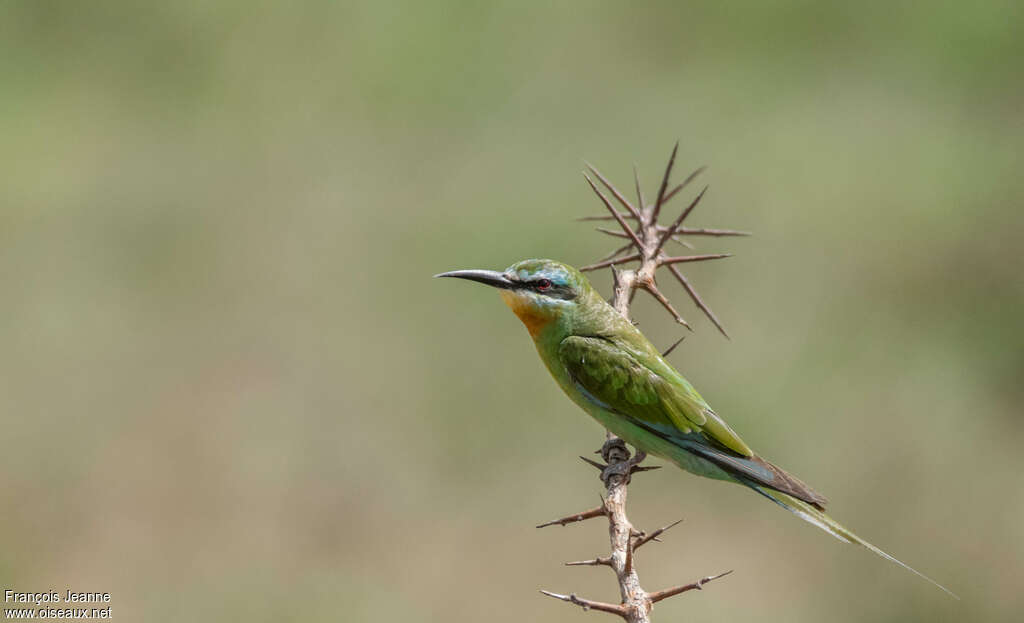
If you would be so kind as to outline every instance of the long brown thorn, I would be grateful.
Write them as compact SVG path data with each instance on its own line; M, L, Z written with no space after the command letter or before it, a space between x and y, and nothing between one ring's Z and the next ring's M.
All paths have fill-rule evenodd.
M645 207L645 200L641 189L641 185L639 177L638 168L634 162L633 166L634 178L636 191L638 204L638 209L642 212Z
M679 144L677 140L674 147L665 171L656 202L651 214L650 223L657 223L661 208L665 200L666 189L669 181L677 152Z
M633 231L629 225L604 195L597 187L591 178L584 173L585 179L602 201L623 230L627 233L638 248L643 249L643 243L637 235Z
M704 261L732 257L733 254L729 253L722 254L712 254L685 256L663 257L658 260L659 265L668 265L689 262Z
M631 255L617 258L613 258L583 267L579 269L581 272L585 272L614 265L615 264L625 263L641 259L640 254L633 254Z
M690 228L680 227L677 232L681 234L690 235L726 236L751 236L753 232L725 229L699 228Z
M608 180L592 165L588 162L584 162L585 165L617 199L631 214L635 218L641 218L640 213L618 190L612 183Z
M676 186L666 194L664 201L666 203L680 191L685 188L688 184L707 168L706 166L701 166L692 173L681 183Z
M732 339L729 335L710 308L704 302L700 296L687 279L673 264L668 266L671 273L678 279L694 302L715 325L718 329L727 339Z
M658 300L674 318L679 323L683 325L688 329L692 331L692 328L683 317L679 314L668 300L653 283L650 283L642 287Z
M536 526L536 528L541 528L556 525L564 526L571 523L574 523L606 515L605 507L603 505L593 509L567 516L554 520L546 522Z
M662 248L671 236L675 234L677 230L702 198L709 187L705 186L703 190L696 196L686 209L683 210L678 218L664 231L660 240L657 246L658 251Z
M668 357L668 355L675 350L677 346L683 342L686 336L685 335L681 337L669 347L661 354L663 358Z
M730 570L723 573L716 575L702 578L693 583L659 591L649 594L649 598L652 603L656 603L660 601L691 590L702 590L704 584L725 576L730 574L734 571Z
M626 609L623 605L593 601L577 597L575 594L563 595L544 590L539 591L544 595L580 606L585 610L593 610L605 612L617 615L624 618L626 617Z

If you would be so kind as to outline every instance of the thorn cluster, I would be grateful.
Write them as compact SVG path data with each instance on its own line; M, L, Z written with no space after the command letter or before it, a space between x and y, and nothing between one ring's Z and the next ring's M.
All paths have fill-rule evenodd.
M635 206L595 167L586 162L586 168L615 199L625 211L616 208L587 172L583 174L587 182L608 210L608 215L582 217L582 221L613 220L619 225L619 230L598 227L597 232L628 241L594 263L580 268L585 271L611 267L615 278L616 300L627 301L622 305L617 305L618 310L628 317L628 304L638 288L647 291L667 310L678 323L691 330L692 328L657 286L656 269L664 267L677 279L697 306L727 339L729 335L722 324L679 268L679 264L726 258L732 255L727 253L672 256L666 253L665 246L671 240L691 250L695 247L680 236L748 236L750 232L726 229L700 228L687 228L682 225L703 197L708 187L704 187L671 224L663 225L658 222L663 207L703 171L704 167L699 168L680 183L669 189L672 170L678 149L678 141L669 159L655 202L649 205L645 202L636 168L634 174L637 198ZM639 261L638 268L619 271L617 266ZM617 296L620 289L628 296L622 297Z
M701 590L704 584L732 572L705 577L692 583L650 593L641 588L634 564L634 552L649 541L661 541L658 537L683 521L681 519L648 533L634 529L625 514L626 487L632 474L658 468L655 466L640 466L647 455L641 451L631 456L626 444L618 437L610 436L598 452L607 463L603 464L585 457L579 457L585 462L599 469L607 492L600 506L543 523L536 528L558 525L564 526L597 517L607 517L612 545L612 554L585 560L566 562L565 566L607 566L615 572L620 586L621 602L617 604L584 599L574 594L560 594L545 590L539 591L544 595L579 606L585 611L591 610L615 614L630 623L650 623L649 615L654 603L691 590Z

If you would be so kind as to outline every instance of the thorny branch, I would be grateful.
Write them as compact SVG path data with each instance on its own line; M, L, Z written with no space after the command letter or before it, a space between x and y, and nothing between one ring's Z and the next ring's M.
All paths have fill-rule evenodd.
M679 269L677 264L726 258L732 254L713 254L674 256L665 253L665 245L671 240L690 248L694 247L681 236L748 236L750 232L728 229L683 227L683 224L704 197L708 187L704 187L670 225L663 225L657 222L662 208L701 173L705 168L698 168L682 182L668 190L678 146L677 142L668 163L655 203L646 205L636 176L637 202L636 207L602 174L593 165L587 164L587 169L626 211L619 211L585 171L584 177L608 211L608 215L584 217L580 220L614 220L619 224L621 231L597 228L602 233L629 241L595 263L582 267L583 272L637 262L639 267L615 271L616 291L614 305L619 312L628 317L629 305L636 290L641 289L646 291L662 304L678 323L692 329L659 289L656 278L656 269L665 266L679 282L693 301L726 338L730 337L723 325Z
M682 225L704 196L707 186L696 196L669 226L659 224L658 219L664 205L703 171L703 167L696 170L682 182L669 189L672 169L678 149L678 142L672 152L654 203L646 204L635 167L634 172L637 200L635 206L603 175L589 163L585 166L625 211L619 211L585 171L583 176L609 212L608 216L586 217L580 220L614 220L622 231L598 228L599 232L628 241L598 261L581 269L587 271L610 266L614 280L613 307L628 319L631 301L637 290L646 290L681 324L693 330L659 288L656 281L656 269L665 266L680 283L697 306L727 339L728 334L721 323L678 267L684 263L724 258L731 254L711 254L680 256L667 255L663 249L670 240L693 249L681 236L746 236L749 232L725 229L687 228ZM564 563L568 566L608 566L615 572L620 591L620 603L614 604L583 599L575 595L540 591L546 595L591 610L615 614L630 623L649 623L652 604L691 590L701 590L706 583L727 575L732 571L702 578L692 583L650 593L641 588L634 562L634 550L651 541L660 541L659 537L682 520L667 525L649 533L635 530L625 513L627 487L633 474L657 468L639 465L647 457L641 450L632 456L624 441L610 434L599 452L606 464L579 457L600 470L606 493L601 506L541 524L538 528L554 525L565 525L603 516L608 520L611 551L609 556ZM638 267L619 270L618 265L639 262ZM665 357L681 342L681 338L665 351Z

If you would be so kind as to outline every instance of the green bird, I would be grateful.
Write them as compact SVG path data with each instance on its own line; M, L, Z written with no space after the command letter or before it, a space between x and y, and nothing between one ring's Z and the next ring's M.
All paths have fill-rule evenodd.
M614 309L576 268L552 260L530 259L515 263L503 272L484 270L458 270L435 275L470 280L498 288L503 300L525 324L546 367L569 398L611 432L642 451L662 458L696 475L742 484L846 543L856 543L918 575L954 597L951 591L860 537L825 513L825 498L798 479L756 454L634 325Z

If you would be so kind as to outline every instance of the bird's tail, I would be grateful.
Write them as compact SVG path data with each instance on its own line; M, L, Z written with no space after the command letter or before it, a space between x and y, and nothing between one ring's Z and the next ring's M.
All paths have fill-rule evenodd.
M822 511L803 501L786 494L765 487L750 483L744 483L782 507L808 522L822 529L841 541L858 544L873 552L881 557L893 562L929 582L954 598L959 599L957 595L937 582L860 537Z

